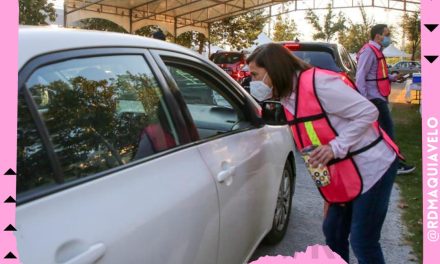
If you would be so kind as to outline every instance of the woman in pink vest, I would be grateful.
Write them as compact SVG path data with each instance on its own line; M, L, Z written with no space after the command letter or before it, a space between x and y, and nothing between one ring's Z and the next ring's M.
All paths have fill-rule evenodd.
M279 44L270 43L259 47L246 59L253 79L250 85L251 94L259 101L270 99L280 100L284 107L298 150L311 145L319 145L311 154L309 162L312 167L327 166L330 173L331 181L329 185L318 188L322 196L330 205L323 224L323 229L327 245L345 260L349 262L349 241L360 264L367 263L385 263L379 240L382 226L386 215L391 191L397 168L397 147L377 125L378 112L375 106L356 91L353 84L341 74L317 68L314 68L295 57L289 51Z

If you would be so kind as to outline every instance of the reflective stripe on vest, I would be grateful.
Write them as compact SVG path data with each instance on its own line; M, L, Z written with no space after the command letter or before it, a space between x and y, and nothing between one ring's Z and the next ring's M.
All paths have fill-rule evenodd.
M308 136L313 146L314 145L322 145L319 139L313 126L312 120L304 123L307 133Z
M363 46L363 47L358 54L357 59L358 61L359 57L360 53L361 53L367 48L371 48L371 49L374 53L376 57L377 61L376 79L366 79L366 81L375 81L377 85L379 92L382 96L386 97L390 94L391 90L391 85L388 76L388 69L385 58L382 52L374 46L368 43Z

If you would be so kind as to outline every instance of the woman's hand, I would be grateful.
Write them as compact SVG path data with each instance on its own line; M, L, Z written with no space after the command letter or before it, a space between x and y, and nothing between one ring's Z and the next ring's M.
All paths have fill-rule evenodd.
M332 149L330 145L326 144L328 145L321 145L319 146L311 152L309 160L309 164L314 168L321 166L325 166L330 160L334 159L334 154Z

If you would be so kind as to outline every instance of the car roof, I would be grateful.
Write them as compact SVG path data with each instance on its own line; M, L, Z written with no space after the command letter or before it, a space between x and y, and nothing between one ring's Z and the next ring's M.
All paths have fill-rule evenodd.
M172 50L191 55L201 56L195 52L178 45L154 39L128 34L88 30L70 29L53 27L20 26L19 31L18 46L19 50L18 63L19 70L24 66L26 62L35 57L44 54L58 51L82 48L111 47L127 47L152 48Z
M231 54L242 54L242 52L238 51L218 51L212 54L226 54L224 53Z
M287 41L276 42L282 44L299 44L300 46L315 47L320 47L335 48L339 45L335 43L321 42L305 42Z

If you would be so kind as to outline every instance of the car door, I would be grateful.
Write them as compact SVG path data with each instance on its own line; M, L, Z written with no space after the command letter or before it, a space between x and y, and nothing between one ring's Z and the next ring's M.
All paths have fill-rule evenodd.
M216 187L210 171L196 146L192 146L179 112L172 110L176 104L170 93L164 87L164 80L148 53L141 49L121 49L113 48L70 51L47 55L30 62L19 74L20 84L18 138L17 200L18 204L16 217L18 250L22 263L84 263L170 263L204 264L215 263L218 249L219 209Z
M271 228L276 202L276 196L280 185L282 168L286 160L287 154L282 151L275 151L276 146L282 142L273 139L271 130L265 126L257 126L252 123L250 110L246 103L243 90L236 90L226 77L215 68L194 57L163 51L156 51L155 57L159 61L163 61L162 69L169 77L171 86L177 86L183 97L184 104L188 107L191 118L195 124L200 138L196 141L202 157L209 168L216 184L219 197L220 211L220 233L218 263L244 263L262 238L267 230ZM195 90L199 92L190 92Z

